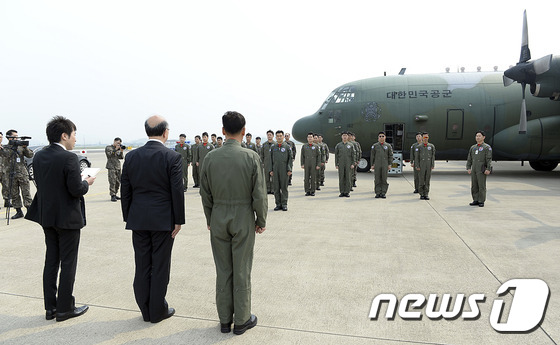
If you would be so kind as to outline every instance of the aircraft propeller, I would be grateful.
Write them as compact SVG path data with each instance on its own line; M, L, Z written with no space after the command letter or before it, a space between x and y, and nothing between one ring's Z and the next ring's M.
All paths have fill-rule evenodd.
M524 11L523 20L522 42L520 58L518 63L504 72L503 81L505 87L509 86L515 81L521 84L522 88L522 99L519 132L521 134L525 134L527 130L527 116L525 96L525 89L527 84L531 85L535 83L537 75L540 75L546 72L550 69L552 58L552 54L536 60L534 61L528 61L531 59L531 55L528 44L528 32L526 10Z

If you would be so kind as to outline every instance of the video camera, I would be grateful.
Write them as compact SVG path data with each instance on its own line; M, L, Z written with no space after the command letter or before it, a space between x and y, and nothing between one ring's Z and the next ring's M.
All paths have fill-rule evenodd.
M8 140L8 146L14 146L12 147L23 146L29 146L29 140L27 139L32 139L32 137L28 136L23 136L19 137L15 136L8 136L6 137Z
M121 143L120 145L120 149L123 151L127 149L126 145L125 145Z

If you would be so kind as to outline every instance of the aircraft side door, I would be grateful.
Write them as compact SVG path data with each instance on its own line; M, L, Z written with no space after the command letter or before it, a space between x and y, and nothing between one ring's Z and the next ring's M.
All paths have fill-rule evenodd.
M448 109L447 112L446 140L460 140L463 138L464 116L464 111L461 109Z

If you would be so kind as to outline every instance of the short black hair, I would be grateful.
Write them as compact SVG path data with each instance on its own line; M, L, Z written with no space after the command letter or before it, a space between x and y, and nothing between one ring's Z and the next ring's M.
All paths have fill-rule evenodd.
M184 134L180 134L179 137L183 137L186 138L186 135Z
M314 133L313 132L309 132L308 131L307 136L311 135L314 136Z
M200 135L196 135L195 138L196 140L196 138L201 139L201 136Z
M76 130L76 126L72 121L61 116L54 116L48 123L46 128L46 132L47 138L50 144L57 143L61 141L61 137L64 132L69 136Z
M218 139L216 140L222 140L224 139L220 136L216 138Z
M385 135L387 134L383 131L381 131L377 134L380 135L381 134Z
M423 132L417 132L416 135L423 135Z
M222 117L222 122L225 132L231 135L235 135L241 132L245 126L246 122L244 117L241 113L234 111L227 111Z
M14 132L15 133L18 133L17 130L11 129L6 132L6 136L12 136Z
M485 132L483 130L479 130L475 132L475 135L479 133L483 136L485 136Z
M148 137L152 137L163 136L164 132L168 129L168 124L166 120L164 120L160 122L153 127L152 127L148 124L148 120L146 120L145 123L145 130Z
M217 136L214 132L213 134L210 135L216 137Z
M122 143L122 139L119 137L117 137L113 140L116 141L121 141Z
M208 133L207 132L203 132L202 135L203 136L204 136L208 137Z
M272 130L268 130L266 133L268 134L269 133L273 134L274 136L274 132Z
M284 134L283 130L277 130L276 133L277 134L281 133L283 136Z
M430 135L429 134L428 132L422 132L422 136L426 135Z
M261 140L261 138L262 137L258 136L257 135L256 140Z
M252 137L252 134L251 133L247 133L246 136L248 136Z

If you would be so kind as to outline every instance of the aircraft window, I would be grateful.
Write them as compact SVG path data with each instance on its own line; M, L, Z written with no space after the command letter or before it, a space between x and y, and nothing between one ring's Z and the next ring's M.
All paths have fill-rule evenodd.
M321 108L323 111L327 106L328 104L333 103L348 103L353 101L355 97L355 88L352 86L344 86L332 92L327 98Z

